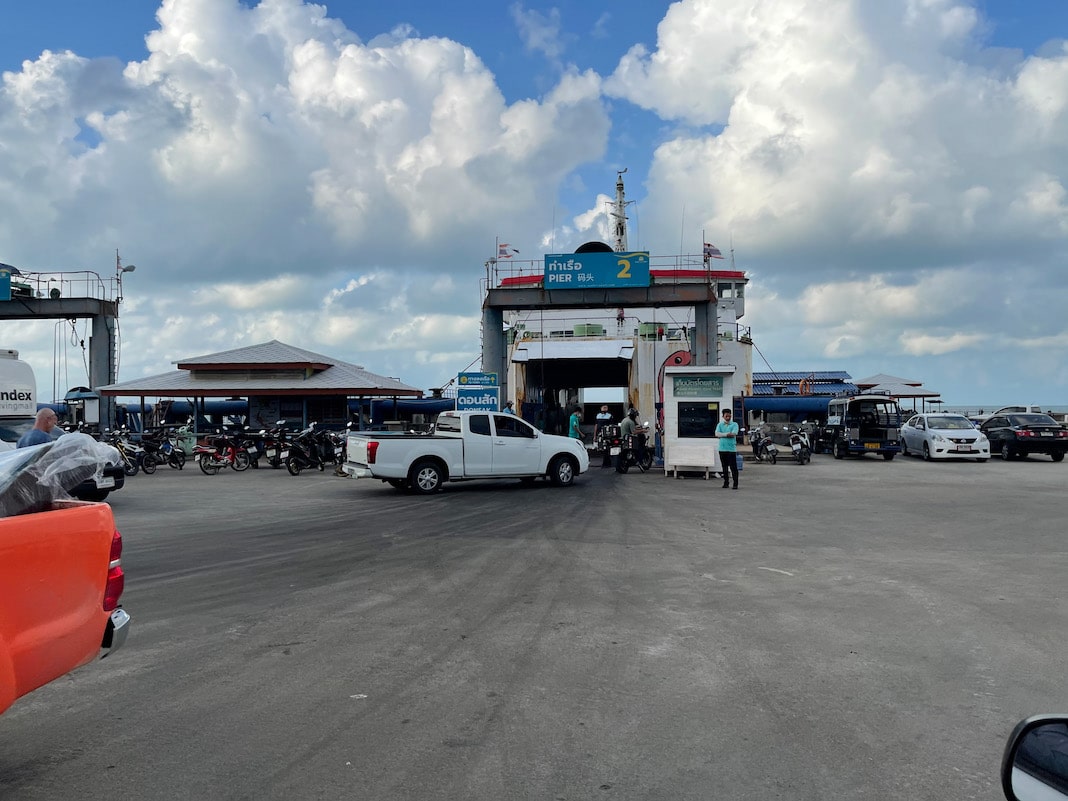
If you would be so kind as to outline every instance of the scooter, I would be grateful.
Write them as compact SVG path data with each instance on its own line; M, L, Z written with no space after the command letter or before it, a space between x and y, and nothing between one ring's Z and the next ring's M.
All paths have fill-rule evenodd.
M638 429L631 435L623 439L618 457L616 459L616 471L626 474L631 466L637 466L640 471L644 473L652 466L654 455L646 445L646 433L650 425L646 423L642 428Z
M759 429L751 429L748 435L749 441L755 457L758 461L774 464L777 462L778 454L778 447L769 434L766 433Z
M789 444L794 457L798 464L802 465L811 461L811 448L808 433L802 429L789 430Z
M602 424L598 430L597 447L602 453L602 466L611 467L616 458L621 454L623 443L619 424Z

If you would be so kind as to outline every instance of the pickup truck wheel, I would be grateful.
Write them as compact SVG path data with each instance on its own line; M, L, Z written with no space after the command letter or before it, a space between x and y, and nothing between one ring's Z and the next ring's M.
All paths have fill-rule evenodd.
M552 460L549 470L549 477L553 484L558 487L569 486L574 482L577 466L572 458L562 455L558 455Z
M409 484L414 491L420 494L432 494L440 489L444 480L444 474L441 465L433 460L422 460L413 465L409 473Z

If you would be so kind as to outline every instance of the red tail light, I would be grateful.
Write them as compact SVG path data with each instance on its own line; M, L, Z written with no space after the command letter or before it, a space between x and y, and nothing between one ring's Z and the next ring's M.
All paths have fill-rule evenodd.
M374 464L376 461L377 450L379 446L379 442L375 441L371 441L367 443L367 464Z
M116 530L113 535L103 605L105 611L112 611L118 607L120 598L124 588L124 572L121 565L122 541L121 534Z
M1026 438L1035 436L1034 432L1029 430L1018 430L1015 435L1019 438Z

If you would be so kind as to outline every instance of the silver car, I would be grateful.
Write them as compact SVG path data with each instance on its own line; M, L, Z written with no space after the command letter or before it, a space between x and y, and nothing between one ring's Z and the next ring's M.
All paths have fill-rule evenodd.
M903 454L922 456L925 460L966 458L984 462L990 458L990 444L988 438L976 428L974 423L962 415L943 413L925 413L912 416L902 426L900 430Z

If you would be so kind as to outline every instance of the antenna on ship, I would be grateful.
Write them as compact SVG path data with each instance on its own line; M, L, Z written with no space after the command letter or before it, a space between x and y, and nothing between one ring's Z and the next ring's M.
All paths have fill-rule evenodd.
M628 252L626 216L626 205L623 176L629 169L625 168L617 172L616 197L614 208L609 214L614 220L613 230L614 234L613 248L615 252Z

